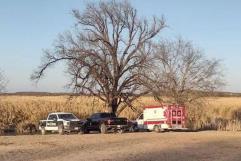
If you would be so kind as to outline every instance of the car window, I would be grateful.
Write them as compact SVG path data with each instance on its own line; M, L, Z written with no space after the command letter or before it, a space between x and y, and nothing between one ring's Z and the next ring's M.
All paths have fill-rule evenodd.
M172 111L172 116L176 116L176 111Z
M95 119L99 117L98 116L99 114L97 112L95 115L94 113L91 117L91 119Z
M110 114L106 113L101 113L100 117L101 115L101 118L105 118L110 117Z
M177 116L181 116L181 111L178 111L177 114Z
M101 115L101 118L116 117L115 114L111 113L101 113L100 117Z
M59 119L68 119L66 120L71 119L77 119L75 118L77 117L72 114L58 114Z
M50 115L49 114L48 120L57 120L57 116L54 114Z

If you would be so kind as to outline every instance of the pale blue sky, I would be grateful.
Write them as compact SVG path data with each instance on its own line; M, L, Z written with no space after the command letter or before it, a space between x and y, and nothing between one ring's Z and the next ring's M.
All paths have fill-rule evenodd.
M64 68L62 63L48 70L46 77L36 86L29 79L31 73L39 65L43 49L49 48L59 33L63 32L72 28L75 22L70 13L71 9L76 9L83 10L87 0L37 0L0 0L0 68L3 70L9 81L7 89L9 92L26 91L41 91L56 92L67 91L64 87L68 80L67 75L64 74ZM161 0L132 0L130 1L137 10L140 16L147 17L154 15L159 16L164 15L170 28L164 30L161 36L167 38L174 38L181 35L184 39L193 41L193 43L203 49L208 57L222 59L225 70L225 78L228 85L222 90L237 92L241 92L241 13L241 1L236 0L211 0L194 1L192 0L171 0L167 1Z

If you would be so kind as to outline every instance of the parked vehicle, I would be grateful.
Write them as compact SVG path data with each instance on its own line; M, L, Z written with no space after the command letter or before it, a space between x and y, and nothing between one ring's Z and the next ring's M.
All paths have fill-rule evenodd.
M154 131L158 132L166 130L175 129L186 129L185 126L186 115L185 112L185 108L184 106L174 105L160 105L158 106L151 106L145 107L144 111L143 112L137 119L138 128L144 130Z
M82 121L75 116L75 115L71 113L61 112L57 112L55 113L50 113L47 118L47 120L40 120L39 125L39 130L40 130L42 135L46 134L46 132L58 132L59 134L63 134L66 132L79 132L83 131L81 130L83 123L83 121Z
M91 131L98 131L102 133L106 133L109 131L117 132L122 133L125 131L127 131L129 126L128 127L127 118L120 117L116 117L116 115L112 113L107 113L103 112L101 113L94 113L91 117L87 118L86 122L84 124L84 129L83 127L84 133L88 133Z

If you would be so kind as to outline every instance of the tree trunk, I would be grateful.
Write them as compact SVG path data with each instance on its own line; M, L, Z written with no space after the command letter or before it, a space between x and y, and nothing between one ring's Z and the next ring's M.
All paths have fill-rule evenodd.
M117 101L118 103L118 98L113 98L108 104L108 112L116 114L118 108L118 104Z

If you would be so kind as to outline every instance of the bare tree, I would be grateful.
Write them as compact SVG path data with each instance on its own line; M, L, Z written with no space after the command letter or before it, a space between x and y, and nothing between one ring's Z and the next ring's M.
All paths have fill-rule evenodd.
M67 70L70 75L72 80L70 84L74 87L75 92L80 93L85 93L90 94L99 98L103 101L107 103L109 112L116 113L119 106L122 105L126 105L131 106L131 102L149 91L145 88L140 80L142 73L150 62L151 58L151 46L153 39L165 26L165 22L163 18L159 19L153 16L152 23L146 19L138 19L137 12L128 2L105 1L97 4L88 4L84 12L81 13L77 10L73 10L73 14L77 21L76 28L74 31L66 33L60 36L53 50L45 52L44 58L42 64L32 76L32 79L37 80L41 78L48 67L60 61L66 61L68 68Z
M223 84L222 77L222 73L220 61L215 59L207 59L202 51L194 47L191 42L184 41L181 38L175 41L161 41L156 47L155 51L156 65L156 69L151 77L152 77L152 87L154 93L157 98L161 98L159 94L168 95L172 102L181 104L190 103L202 97L206 96L218 88Z

